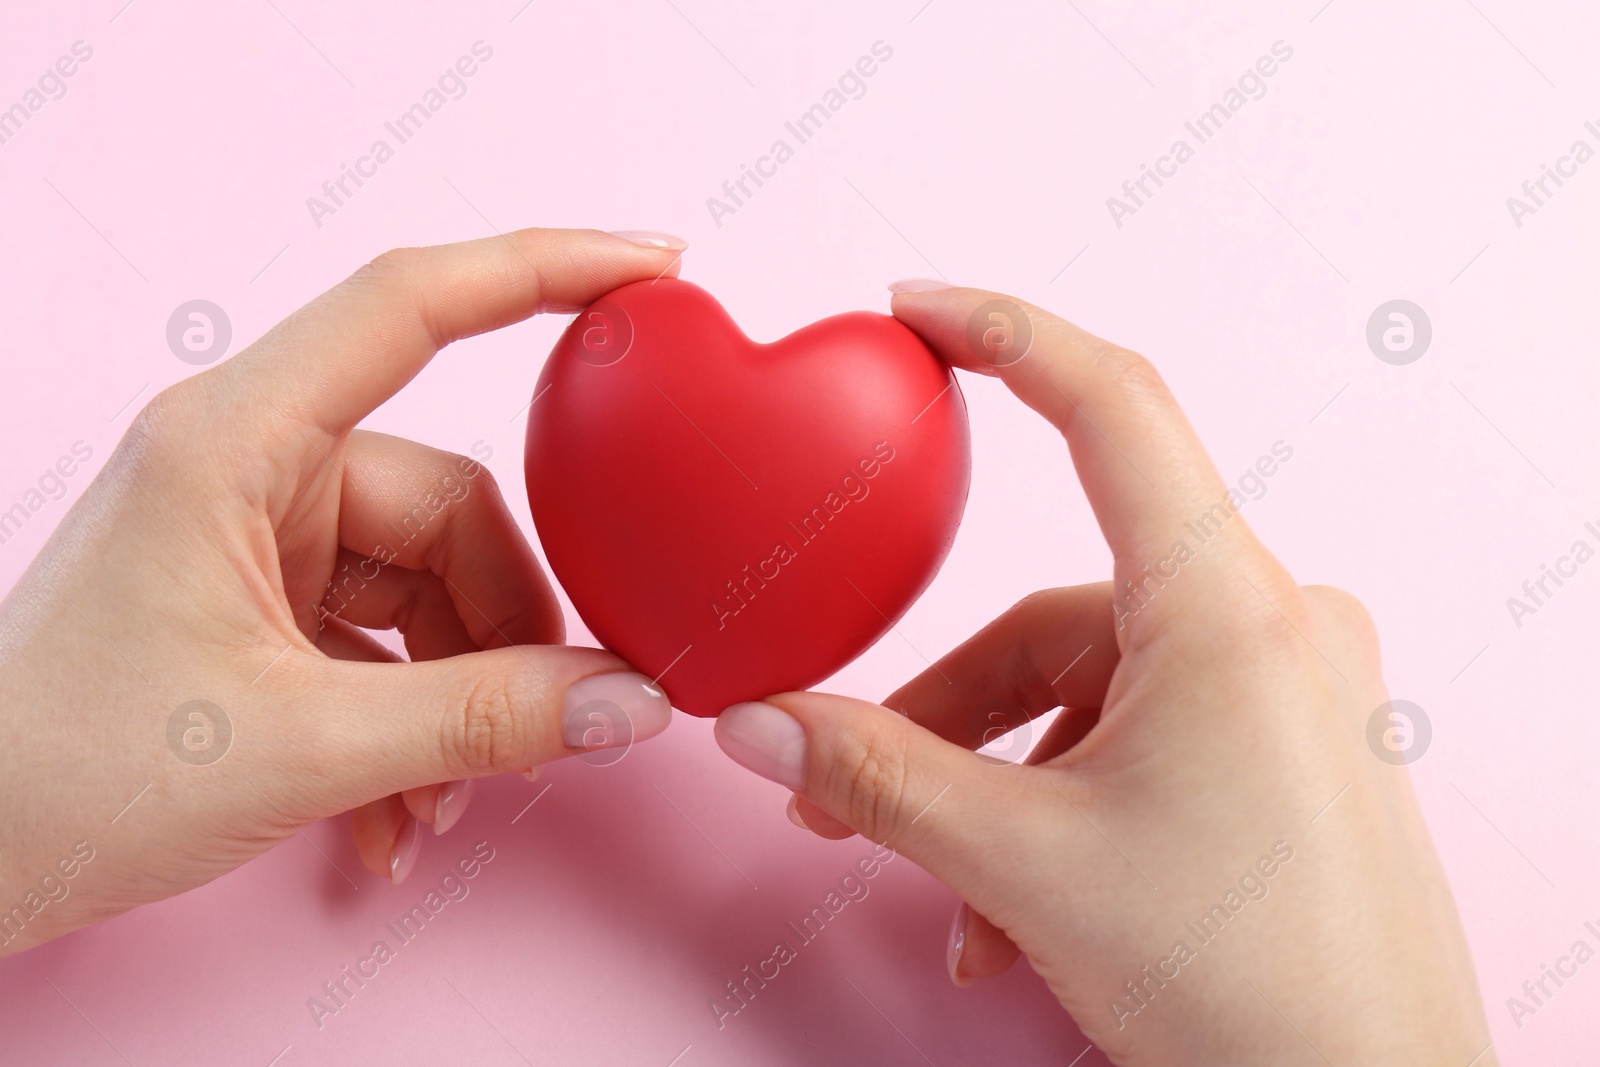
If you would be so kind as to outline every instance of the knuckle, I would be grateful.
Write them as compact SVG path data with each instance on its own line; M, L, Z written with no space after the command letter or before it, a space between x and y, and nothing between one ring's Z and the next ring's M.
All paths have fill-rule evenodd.
M425 282L434 254L433 250L420 247L398 247L382 253L355 272L346 284L361 290L368 290L381 309L391 315L419 324L427 332L437 350L456 338L442 331L436 317L436 308L430 303L428 287Z
M1109 345L1097 354L1094 363L1095 369L1111 387L1140 396L1163 393L1167 388L1165 381L1152 363L1141 354L1113 345Z
M163 460L190 456L195 422L196 394L200 387L197 377L183 380L161 391L135 415L124 438L124 447L137 457Z
M1373 648L1378 644L1378 630L1370 612L1359 598L1345 590L1333 586L1314 585L1303 588L1304 595L1324 618L1324 626L1330 625L1342 634L1355 639L1362 647Z
M1365 606L1359 598L1345 590L1334 586L1318 585L1304 586L1302 590L1306 597L1319 607L1337 616L1342 622L1371 624L1371 617Z
M1297 587L1283 588L1263 587L1261 597L1236 620L1234 636L1265 659L1279 661L1316 655L1309 642L1313 630L1313 619L1309 601Z
M1048 588L1031 592L1016 602L1007 614L1013 615L1026 623L1038 623L1052 617L1058 612L1069 593L1066 588Z
M418 272L425 251L415 247L398 247L383 252L356 271L353 277L358 280L380 284L404 283Z
M1053 643L1051 638L1040 636L1056 634L1073 625L1073 591L1066 588L1048 588L1028 593L991 625L993 632L1001 636L1004 652L991 664L991 675L994 679L993 691L998 697L993 703L1005 708L1008 721L1013 714L1020 720L1007 728L1013 728L1030 717L1024 706L1031 700L1051 700L1054 696L1052 675L1041 670L1039 660L1041 649Z
M140 410L133 421L135 426L146 437L154 438L170 434L177 422L181 420L184 410L188 406L189 380L185 379L159 392Z
M893 836L901 821L907 775L907 761L904 743L896 739L893 731L880 729L868 733L847 772L848 777L844 783L852 824L874 840L884 840Z
M489 468L476 460L465 456L457 456L459 468L463 473L470 472L472 477L487 489L498 492L499 488L497 478Z
M494 504L503 499L497 479L490 469L479 461L457 453L451 453L446 456L445 476L472 484L474 491L466 497L475 506L480 507Z
M445 762L458 777L472 777L509 771L524 766L533 738L529 720L518 710L529 705L526 697L512 679L504 675L490 674L477 680L445 717L442 744Z

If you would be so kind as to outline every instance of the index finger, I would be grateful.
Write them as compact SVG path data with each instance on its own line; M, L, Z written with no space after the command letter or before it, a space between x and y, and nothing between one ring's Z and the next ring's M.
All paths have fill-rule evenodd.
M954 366L999 377L1019 398L1050 421L1066 437L1078 475L1118 564L1118 578L1169 555L1177 543L1197 539L1189 526L1199 521L1222 532L1243 531L1243 521L1216 515L1213 509L1230 501L1229 492L1179 405L1157 371L1143 357L1097 337L1052 314L1020 300L974 288L896 292L892 312Z
M399 249L385 253L269 331L261 339L216 370L223 379L238 387L252 404L264 399L275 412L339 435L347 431L411 380L441 348L456 340L509 325L542 311L577 310L623 284L675 274L682 244L658 239L645 243L595 230L525 229L494 237L438 246Z

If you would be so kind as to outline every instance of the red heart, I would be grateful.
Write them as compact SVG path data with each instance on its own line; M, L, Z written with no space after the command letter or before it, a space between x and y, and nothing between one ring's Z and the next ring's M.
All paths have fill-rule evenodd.
M732 703L815 686L885 635L930 582L952 543L969 490L970 458L966 405L950 371L913 332L891 317L858 311L818 321L770 345L750 341L709 293L687 282L667 279L624 286L582 311L556 344L540 378L530 410L525 466L532 514L551 569L599 641L661 684L679 709L712 717Z

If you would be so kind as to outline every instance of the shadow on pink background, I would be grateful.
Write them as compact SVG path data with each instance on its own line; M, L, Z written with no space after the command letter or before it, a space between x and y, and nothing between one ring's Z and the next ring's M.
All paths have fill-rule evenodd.
M1505 203L1597 123L1596 12L1572 2L1527 9L1499 0L1416 2L978 4L969 0L773 7L693 0L573 5L465 2L443 10L259 0L233 4L112 0L8 12L0 39L0 108L11 105L80 40L93 54L0 150L0 303L9 333L0 416L0 511L19 501L80 440L94 459L0 548L0 577L14 581L152 393L192 371L166 348L167 316L187 299L214 300L231 317L236 349L379 251L536 224L665 229L691 239L684 276L708 288L761 341L842 309L885 307L885 281L928 274L1016 293L1148 354L1162 368L1230 481L1282 441L1294 451L1246 516L1301 580L1348 587L1377 615L1392 693L1427 710L1435 737L1412 771L1463 913L1503 1063L1572 1063L1600 1006L1600 971L1584 971L1518 1027L1504 1003L1600 916L1594 686L1588 682L1600 575L1581 572L1518 627L1505 603L1600 517L1593 281L1600 161L1580 169L1518 225ZM1026 966L972 991L952 989L943 972L953 895L898 859L723 1030L706 1007L871 847L811 840L783 819L784 795L721 757L704 722L684 718L614 767L555 766L541 783L489 782L460 826L427 847L409 882L393 888L364 874L336 819L215 884L0 963L0 1024L8 1061L98 1063L931 1063L1071 1064L1087 1044ZM1055 434L988 381L965 379L976 463L966 521L944 572L893 635L829 683L836 691L879 698L1031 589L1106 577L1110 561ZM550 318L455 345L367 425L461 452L485 445L502 486L521 484L522 405L562 321ZM470 889L319 1029L307 1004L479 840L496 851ZM1132 213L1115 220L1106 204L1279 41L1291 50L1264 88ZM879 41L892 50L865 87L731 214L707 206ZM1364 336L1373 309L1397 297L1418 303L1433 323L1431 349L1409 366L1379 361ZM493 54L404 145L385 129L480 40ZM331 215L306 205L382 137L395 151Z

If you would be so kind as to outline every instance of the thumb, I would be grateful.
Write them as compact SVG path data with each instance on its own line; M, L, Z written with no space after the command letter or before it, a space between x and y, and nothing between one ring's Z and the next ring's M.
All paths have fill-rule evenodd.
M1021 768L993 764L945 740L887 708L854 699L814 693L786 693L764 702L736 704L723 712L713 728L717 742L731 758L753 772L794 791L871 841L888 845L954 888L976 884L999 835L1004 837L1025 794L1037 785Z
M614 656L601 650L558 646L517 646L422 662L370 663L322 660L311 673L315 693L338 694L337 700L318 699L310 711L321 726L309 733L339 769L320 778L333 795L325 798L331 810L342 811L417 786L524 770L575 754L594 753L594 759L616 763L633 743L659 734L670 724L671 703L662 690Z

